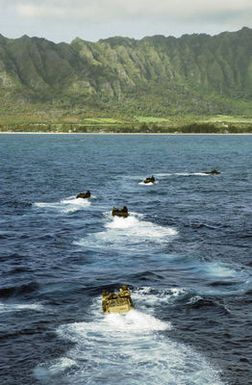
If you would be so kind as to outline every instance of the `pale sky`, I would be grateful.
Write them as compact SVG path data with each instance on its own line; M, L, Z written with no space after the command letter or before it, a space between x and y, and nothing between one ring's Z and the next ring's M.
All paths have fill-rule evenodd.
M24 35L43 37L56 42L64 41L70 42L77 36L85 40L96 41L100 39L118 35L139 38L159 34L167 36L171 35L178 36L187 33L203 33L216 34L223 31L236 31L244 26L252 27L252 0L0 0L0 33L6 37L15 38Z

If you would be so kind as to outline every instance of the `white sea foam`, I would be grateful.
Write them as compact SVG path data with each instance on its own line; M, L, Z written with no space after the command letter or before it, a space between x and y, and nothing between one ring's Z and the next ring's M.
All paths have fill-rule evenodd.
M153 184L153 182L145 183L142 181L137 184L147 186L152 186L158 184L158 183L157 179Z
M237 271L226 264L219 262L206 262L206 263L202 265L202 270L210 276L218 278L231 278L240 275L240 273L241 272Z
M166 323L148 314L143 313L135 310L131 310L131 311L125 314L109 314L98 318L96 322L84 323L86 322L79 323L75 323L59 329L59 334L67 332L74 333L77 331L84 335L84 333L87 337L90 332L92 333L117 334L120 336L122 332L126 334L147 334L151 333L155 331L162 331L167 329L171 329L171 323Z
M87 384L92 385L162 385L166 384L173 385L222 385L217 368L213 368L202 355L196 352L190 347L170 339L167 333L172 333L171 324L160 320L155 317L140 311L133 310L126 314L116 314L102 315L98 298L94 305L96 310L91 309L92 322L86 322L74 323L60 326L57 332L61 338L72 342L76 345L68 353L65 359L67 363L66 367L71 369L65 372L64 358L45 365L46 369L41 372L42 364L34 370L34 374L38 379L47 383L57 385L62 384L66 380L73 385ZM175 288L170 292L178 296L181 289ZM146 288L147 292L151 290Z
M225 286L217 285L213 287L208 285L204 288L202 287L199 292L204 296L215 295L219 295L224 296L225 294L230 295L235 295L245 293L251 286L251 281L249 282L250 271L242 267L238 264L232 263L232 267L230 264L219 261L212 262L200 262L196 265L197 264L192 265L191 271L192 270L201 276L205 276L207 283L216 281L220 283L230 283L230 285Z
M187 303L190 304L196 304L198 301L203 300L203 297L198 295L191 297Z
M10 304L4 303L0 303L0 313L11 312L13 312L27 310L41 311L43 310L43 306L40 304L13 304L15 303Z
M129 217L125 218L115 217L109 217L109 222L105 224L105 231L93 234L90 234L86 237L74 243L78 245L88 247L104 247L108 246L111 248L115 248L122 247L122 245L127 245L127 247L138 245L140 247L144 247L149 242L161 243L168 242L179 233L174 228L161 226L148 221L141 220L142 216L132 212Z
M187 293L186 289L177 287L166 289L154 289L150 287L143 287L138 289L134 290L134 301L138 301L137 302L141 307L145 308L146 306L154 311L156 306L162 304L170 304L174 303L177 299L186 295Z
M48 378L58 377L60 374L64 374L67 370L73 367L76 367L76 362L72 359L65 357L61 357L63 358L56 359L50 362L51 363L47 363L37 366L34 370L34 376L39 380L43 382L47 382Z
M150 182L149 183L145 183L142 181L137 184L141 185L148 186L154 185L154 183Z
M121 231L127 229L127 232L130 237L142 238L147 239L166 239L169 237L177 235L177 231L173 228L161 226L148 221L141 220L136 215L132 215L127 218L114 217L112 221L104 226L111 231L116 231L119 235Z
M34 203L34 206L39 208L43 208L51 210L55 210L59 211L63 213L70 213L81 210L82 209L87 207L91 204L90 200L87 199L77 198L73 196L68 198L58 201L60 202L40 202Z

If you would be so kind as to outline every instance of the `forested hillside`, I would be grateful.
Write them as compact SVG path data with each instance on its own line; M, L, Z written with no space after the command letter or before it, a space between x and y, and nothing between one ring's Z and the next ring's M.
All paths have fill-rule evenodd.
M9 39L0 35L0 70L1 104L17 109L19 106L32 105L36 110L36 105L52 106L57 109L63 107L67 109L80 108L86 111L100 111L127 114L171 115L182 114L217 114L222 113L249 114L252 106L252 29L244 28L237 32L226 32L213 36L203 34L185 35L180 38L158 36L148 37L138 40L120 37L110 38L93 43L77 38L70 44L63 43L57 44L41 38L24 36L18 39Z

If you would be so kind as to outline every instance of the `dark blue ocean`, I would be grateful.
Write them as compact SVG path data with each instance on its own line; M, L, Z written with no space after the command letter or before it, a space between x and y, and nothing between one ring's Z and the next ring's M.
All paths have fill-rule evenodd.
M11 385L247 385L252 384L252 241L252 136L232 136L64 135L10 135L0 135L0 385ZM129 284L136 309L125 315L103 315L101 307L101 293L104 288L117 289L122 284ZM111 217L111 207L129 206L130 215L127 219ZM75 198L76 194L87 189L94 195L88 201ZM155 185L144 186L141 181L152 174L158 179ZM201 172L217 167L222 173L217 176L206 175Z

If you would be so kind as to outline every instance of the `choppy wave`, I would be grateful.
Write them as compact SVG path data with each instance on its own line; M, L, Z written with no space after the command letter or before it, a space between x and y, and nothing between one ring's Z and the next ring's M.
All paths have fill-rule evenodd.
M204 298L198 295L191 297L189 301L185 305L195 309L204 309L208 308L215 309L215 314L221 314L226 315L231 313L231 312L227 306L223 303L211 298Z
M98 233L90 234L86 237L74 243L78 245L88 247L105 247L118 248L127 245L127 247L139 245L139 248L146 246L146 244L150 242L157 243L163 243L168 242L179 233L174 228L161 226L148 221L143 221L141 215L135 213L126 218L115 217L113 218L109 217L109 221L105 225L106 230Z
M78 198L74 197L70 197L56 202L40 202L34 203L34 207L42 208L50 210L56 210L63 213L72 213L76 211L78 211L91 205L91 204L90 200L86 199Z

